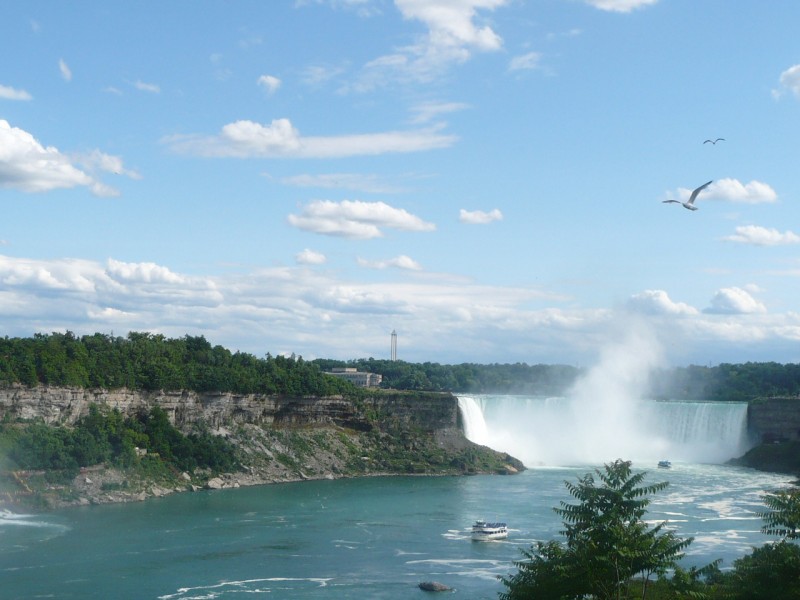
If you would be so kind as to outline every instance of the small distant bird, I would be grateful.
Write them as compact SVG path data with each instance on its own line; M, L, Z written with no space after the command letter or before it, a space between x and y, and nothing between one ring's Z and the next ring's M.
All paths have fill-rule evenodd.
M709 139L707 139L702 143L711 143L714 145L719 141L725 141L725 138L717 138L713 140Z
M682 202L678 200L670 199L662 201L664 203L674 203L681 204L685 208L694 211L699 208L693 205L699 193L705 188L712 183L713 180L700 186L693 190L688 201L686 202Z

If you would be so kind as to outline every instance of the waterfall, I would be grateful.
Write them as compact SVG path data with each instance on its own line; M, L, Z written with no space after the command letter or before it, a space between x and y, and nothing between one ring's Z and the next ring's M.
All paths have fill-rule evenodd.
M589 404L569 398L547 398L528 396L459 395L458 399L466 437L472 441L513 455L529 466L544 465L554 466L599 464L620 458L640 462L652 463L662 459L696 463L721 463L744 453L750 446L747 434L747 404L720 402L639 401L618 403L600 402Z

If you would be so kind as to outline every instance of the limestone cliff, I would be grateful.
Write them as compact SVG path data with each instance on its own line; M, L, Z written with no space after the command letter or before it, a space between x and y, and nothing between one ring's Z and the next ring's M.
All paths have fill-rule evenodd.
M242 471L235 473L185 473L169 481L151 481L106 465L94 465L68 484L59 488L44 483L43 474L8 472L6 492L0 484L0 503L4 494L11 501L28 502L34 495L37 502L49 505L130 501L186 489L230 487L307 479L402 474L514 473L525 467L511 456L471 443L461 432L457 398L445 393L377 392L354 400L342 397L296 398L248 394L113 390L13 386L0 389L0 419L10 422L40 420L51 425L73 426L94 404L131 415L159 405L175 426L189 433L198 424L224 436L238 448Z
M196 423L202 423L214 429L240 424L287 426L335 425L358 430L371 430L375 417L380 422L387 420L402 426L412 426L430 432L458 427L458 407L456 397L446 393L380 392L363 399L351 400L340 397L307 397L299 398L250 394L180 391L144 391L18 386L0 388L0 418L32 420L38 419L52 425L72 425L81 417L87 415L91 404L118 410L126 415L158 406L167 412L173 424L180 428L187 428Z

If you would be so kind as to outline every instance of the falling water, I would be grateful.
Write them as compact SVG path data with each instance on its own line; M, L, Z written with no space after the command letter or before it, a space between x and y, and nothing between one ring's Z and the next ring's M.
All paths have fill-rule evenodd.
M670 402L640 401L628 406L628 414L621 417L611 409L604 416L602 410L592 411L591 418L583 417L574 400L565 397L549 398L526 396L475 396L459 395L459 405L463 418L465 434L470 440L511 454L529 466L542 465L556 466L598 464L621 458L641 462L656 462L663 459L696 463L722 463L745 452L749 447L746 403L706 402Z
M600 350L597 363L580 378L564 397L552 398L525 396L459 396L466 436L473 441L512 454L529 466L540 465L556 466L597 464L621 458L636 461L683 461L701 463L720 463L741 455L748 449L747 428L747 405L742 403L680 402L656 402L647 400L650 373L663 363L661 347L654 333L646 323L632 318L622 319L610 342Z

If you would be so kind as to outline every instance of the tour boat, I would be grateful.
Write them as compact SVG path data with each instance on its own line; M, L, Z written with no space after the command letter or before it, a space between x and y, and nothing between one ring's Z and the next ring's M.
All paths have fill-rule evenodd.
M508 531L506 523L498 522L492 523L481 520L477 520L472 527L472 537L473 541L480 541L506 538L508 535Z
M671 462L667 460L662 460L658 462L658 467L661 468L671 468Z

